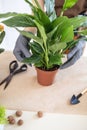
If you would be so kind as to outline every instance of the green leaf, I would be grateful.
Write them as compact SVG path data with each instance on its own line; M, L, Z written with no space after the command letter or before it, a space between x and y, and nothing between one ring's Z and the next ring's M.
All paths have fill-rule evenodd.
M38 17L38 13L37 9L39 9L28 0L25 0L25 3L26 1L29 5L33 13L36 18Z
M35 20L34 21L40 33L44 43L46 45L47 38L44 27L38 22Z
M87 29L83 30L77 32L81 35L86 35L87 37Z
M4 31L0 33L0 42L1 44L5 36L5 31Z
M64 4L63 5L63 11L68 9L75 5L78 1L79 0L65 0Z
M35 7L29 0L25 0L26 4L27 2L31 8L31 9L35 9Z
M51 46L49 46L49 50L54 53L60 51L60 50L65 48L66 47L66 43L65 42L62 42L54 44Z
M72 48L78 43L79 39L75 40L73 40L67 43L67 45L63 50L63 52L67 51L67 50Z
M54 55L49 56L49 64L50 66L55 65L61 65L62 63L62 59L61 61L62 55L57 53Z
M4 49L2 48L0 48L0 53L4 52Z
M17 15L19 13L13 12L7 12L9 13L4 13L0 14L0 18L6 18Z
M56 29L54 35L53 33L53 38L57 38L57 36L60 40L60 42L68 42L72 40L74 36L73 30L73 26L71 24L69 20L70 19L64 16L60 17L57 18L57 19L52 22L52 26L53 28L57 26L59 26L57 28L57 32Z
M74 36L73 30L73 26L69 26L71 27L67 27L64 31L63 29L64 32L62 33L60 41L62 42L66 41L64 42L69 42L73 40Z
M79 1L77 0L65 0L64 5L63 3L63 7L61 11L60 16L63 16L64 11L67 10L73 6Z
M61 16L63 17L58 17L53 21L51 22L50 26L52 29L55 28L55 27L60 25L64 23L65 22L67 22L68 18L67 16Z
M57 31L59 27L59 25L55 26L53 30L48 33L47 32L47 37L52 40L52 38L55 34ZM57 37L58 37L58 36L57 35Z
M44 52L40 45L39 44L35 42L32 42L29 44L33 54L37 54L42 55Z
M35 25L33 21L34 17L34 16L26 14L17 14L16 16L9 18L6 20L5 20L1 22L8 26L13 27L35 27Z
M41 9L41 8L37 0L34 0L38 8Z
M47 17L46 13L39 9L37 9L37 13L38 13L37 19L43 24L41 25L47 26L45 27L49 26L50 22L50 20L48 16Z
M22 31L16 28L17 30L18 31L23 35L27 37L32 39L39 44L40 44L41 48L43 44L43 40L39 37L35 36L34 34L30 32Z
M25 63L34 64L39 62L41 58L40 56L35 54L35 55L30 56L32 57L26 58L22 61Z
M35 2L37 5L37 7L32 4L32 3L27 0L25 0L30 6L32 10L32 11L34 14L35 18L39 20L41 23L47 27L49 25L50 21L48 17L44 11L40 8L39 3L37 3L37 0L35 0Z
M50 36L51 35L52 40L54 36L54 38L60 37L60 35L63 31L61 33L61 31L66 23L67 23L67 27L68 26L70 26L70 24L67 17L65 16L61 17L59 17L52 22L49 26L50 27L52 31L49 31L51 32L47 35ZM69 24L69 25L68 25L68 24Z
M83 24L87 22L87 17L85 16L77 16L79 17L69 18L69 19L71 26L72 24L75 31L78 27L79 27L83 25L85 25Z

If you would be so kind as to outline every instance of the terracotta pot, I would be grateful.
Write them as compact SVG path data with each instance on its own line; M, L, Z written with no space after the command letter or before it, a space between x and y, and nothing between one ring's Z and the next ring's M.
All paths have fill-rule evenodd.
M45 71L38 68L36 68L37 74L37 79L38 83L44 86L48 86L52 84L53 84L55 76L58 70L58 69L51 71Z

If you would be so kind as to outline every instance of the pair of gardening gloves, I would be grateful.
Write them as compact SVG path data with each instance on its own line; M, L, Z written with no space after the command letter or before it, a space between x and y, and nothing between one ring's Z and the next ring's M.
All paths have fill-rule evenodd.
M13 51L14 54L17 59L17 60L21 62L23 59L31 56L31 54L28 49L28 44L30 40L30 39L27 38L21 35L19 35L18 39L17 39L15 47ZM81 40L77 43L79 44L75 44L77 45L67 54L67 60L64 64L60 66L60 69L64 69L71 66L82 56L86 43L86 41L85 40Z

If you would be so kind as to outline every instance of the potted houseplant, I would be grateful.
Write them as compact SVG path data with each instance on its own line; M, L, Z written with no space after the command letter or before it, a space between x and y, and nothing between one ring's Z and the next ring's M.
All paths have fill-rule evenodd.
M2 25L0 25L0 44L1 44L3 40L5 35L4 26ZM0 53L1 53L5 50L3 48L0 48Z
M28 14L24 14L12 12L4 14L0 14L0 18L7 18L1 22L10 27L12 27L16 29L23 35L29 38L33 39L29 44L31 51L32 54L31 57L25 59L24 62L27 63L33 64L35 67L39 72L39 75L37 72L38 82L41 84L46 86L52 84L54 78L51 77L51 72L52 70L54 76L56 74L56 70L58 70L59 66L63 64L62 61L62 57L63 59L66 50L72 47L76 44L79 39L74 39L74 34L75 32L81 35L86 35L87 33L87 29L78 31L77 28L83 26L83 24L87 21L87 17L83 16L72 18L68 18L67 16L63 16L64 11L73 6L77 1L78 0L71 0L73 1L65 0L62 11L59 17L56 17L55 11L50 9L48 12L44 12L41 8L37 0L34 0L37 6L34 6L29 0L25 0L25 2L27 2L31 8L32 9L33 15ZM19 30L19 27L35 27L37 30L37 34L34 34L30 32L22 31L24 30ZM40 72L43 72L43 76L41 74L39 77ZM46 80L50 82L46 83ZM42 77L43 77L46 79L42 79ZM48 78L45 76L48 75ZM53 1L52 5L54 2L54 0ZM52 80L52 81L49 80L53 79ZM47 9L47 4L46 7Z
M5 107L1 106L0 107L0 130L3 130L4 128L4 126L7 122L6 114L6 110Z

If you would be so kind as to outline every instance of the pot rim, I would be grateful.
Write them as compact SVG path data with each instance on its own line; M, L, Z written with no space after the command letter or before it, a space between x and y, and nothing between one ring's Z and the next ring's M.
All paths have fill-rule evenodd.
M34 68L44 71L48 71L49 72L58 70L60 66L59 67L58 65L54 67L47 70L43 68L39 67L34 66L36 67Z

